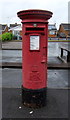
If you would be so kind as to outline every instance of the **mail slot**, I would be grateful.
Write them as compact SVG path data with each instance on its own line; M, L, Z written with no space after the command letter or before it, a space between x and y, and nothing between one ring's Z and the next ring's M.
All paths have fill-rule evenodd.
M43 10L24 10L17 13L18 17L22 20L22 101L24 105L31 107L40 107L46 105L47 88L47 57L48 35L48 18L49 20L51 16L52 18L52 12Z
M44 31L44 28L37 27L37 28L32 27L30 28L26 28L26 31L33 31L31 32L36 31Z

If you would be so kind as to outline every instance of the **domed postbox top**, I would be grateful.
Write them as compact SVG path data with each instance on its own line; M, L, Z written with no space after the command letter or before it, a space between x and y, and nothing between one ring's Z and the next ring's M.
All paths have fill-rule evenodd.
M28 19L38 19L47 20L51 18L53 13L49 11L45 10L31 9L30 10L26 10L20 11L17 13L18 17L23 20Z

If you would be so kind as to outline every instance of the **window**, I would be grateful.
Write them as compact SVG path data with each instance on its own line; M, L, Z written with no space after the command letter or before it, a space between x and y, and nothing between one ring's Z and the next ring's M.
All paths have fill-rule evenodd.
M50 33L49 31L50 35L55 35L55 31L50 31Z

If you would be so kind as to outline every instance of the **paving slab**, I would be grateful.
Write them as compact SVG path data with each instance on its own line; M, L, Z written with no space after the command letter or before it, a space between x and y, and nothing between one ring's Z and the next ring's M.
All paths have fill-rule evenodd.
M20 41L21 42L17 42L13 41L15 42L3 42L2 45L2 49L5 50L18 50L16 49L21 50L22 48L22 42Z
M12 57L4 57L6 56L2 57L4 59L1 61L0 59L0 62L2 62L2 65L3 68L7 67L11 67L14 68L12 67L17 68L22 68L22 57L14 57L16 56ZM59 68L62 69L66 69L70 68L70 63L64 63L59 59L56 57L48 57L48 60L47 65L49 69L53 68L54 69L58 68L59 70Z
M13 57L11 58L16 57L22 57L22 51L20 50L2 50L2 57Z
M70 86L68 83L68 79L70 78L70 70L68 70L60 69L62 70L58 69L60 70L54 69L55 70L51 69L48 69L47 73L48 81L48 88L65 89L63 88L67 89L68 87L69 86ZM22 80L22 69L4 68L2 71L2 84L3 88L21 88Z
M5 67L22 67L22 49L21 51L22 47L22 42L7 42L2 44L2 48L6 48L2 50L2 61L0 59L0 64L2 62L2 66ZM60 46L67 46L67 48L70 44L67 42L48 42L48 60L47 65L48 63L48 68L70 68L70 63L65 64L60 60L57 58L60 54ZM65 53L64 53L65 55L67 54Z

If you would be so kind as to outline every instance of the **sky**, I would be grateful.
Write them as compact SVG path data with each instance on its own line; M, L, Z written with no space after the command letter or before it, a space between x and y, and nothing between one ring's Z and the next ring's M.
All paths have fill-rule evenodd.
M69 15L68 10L68 3L70 3L70 0L0 0L0 24L8 24L9 27L9 24L19 23L20 25L21 21L17 16L17 12L22 10L33 9L38 9L47 10L53 12L53 16L52 17L49 21L49 24L53 24L56 23L57 30L58 29L60 24L63 23L68 23L68 13Z

